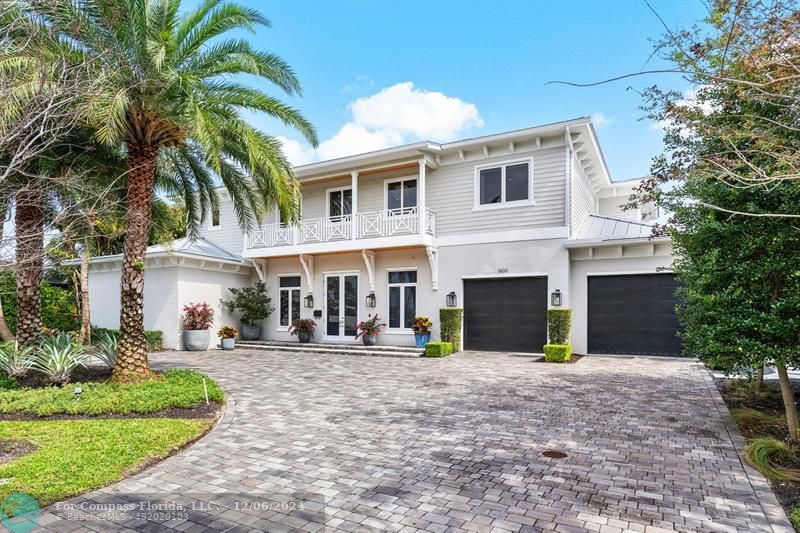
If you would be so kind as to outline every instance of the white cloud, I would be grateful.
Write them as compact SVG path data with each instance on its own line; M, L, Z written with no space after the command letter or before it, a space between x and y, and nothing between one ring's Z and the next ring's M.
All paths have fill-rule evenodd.
M352 81L346 84L340 89L340 93L347 94L366 91L374 88L375 82L367 76L361 75L355 77Z
M602 128L609 125L614 121L614 117L607 117L604 113L600 112L595 112L590 117L592 122L597 129Z
M331 159L400 145L415 139L445 141L453 139L465 130L482 127L484 123L475 104L442 93L416 88L412 82L403 82L384 89L373 95L356 99L348 105L353 119L344 124L336 134L322 142L316 151L292 139L282 138L284 153L294 165L299 165L319 160Z

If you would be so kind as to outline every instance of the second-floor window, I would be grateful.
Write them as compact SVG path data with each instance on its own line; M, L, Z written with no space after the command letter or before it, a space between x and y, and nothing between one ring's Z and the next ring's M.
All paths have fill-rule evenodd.
M533 167L532 160L526 160L487 166L475 167L475 209L485 208L531 204L533 199Z
M300 276L290 275L292 276L279 276L279 325L281 329L288 328L292 323L300 318L301 294L301 280Z
M403 179L390 181L386 182L386 209L394 213L406 213L418 205L417 192L417 181L415 177L414 179Z
M328 197L327 216L336 221L340 220L352 214L352 188L342 188L340 189L332 189L328 191Z
M220 218L220 209L219 205L212 207L211 221L210 226L211 229L216 229L220 228L221 223Z

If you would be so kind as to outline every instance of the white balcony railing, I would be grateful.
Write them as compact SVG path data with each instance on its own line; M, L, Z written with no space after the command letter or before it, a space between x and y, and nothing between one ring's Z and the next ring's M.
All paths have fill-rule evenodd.
M247 249L267 248L281 246L351 240L356 239L366 239L418 234L421 222L425 233L433 236L435 232L435 213L429 209L425 209L425 216L421 217L418 208L414 208L362 213L338 217L305 219L296 225L274 224L265 225L252 231L247 235L245 244Z

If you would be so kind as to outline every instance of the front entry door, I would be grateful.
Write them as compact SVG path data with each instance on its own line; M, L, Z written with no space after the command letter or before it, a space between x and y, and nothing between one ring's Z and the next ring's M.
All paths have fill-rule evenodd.
M358 316L358 274L325 274L325 330L326 338L336 340L354 340L357 332Z

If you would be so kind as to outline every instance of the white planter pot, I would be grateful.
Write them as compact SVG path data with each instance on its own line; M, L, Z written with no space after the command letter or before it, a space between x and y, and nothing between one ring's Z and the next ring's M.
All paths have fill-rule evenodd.
M235 339L233 338L222 338L221 341L221 346L222 350L233 350L235 347Z
M208 349L210 342L210 334L208 330L184 330L183 334L183 338L185 349L189 351L204 351Z

